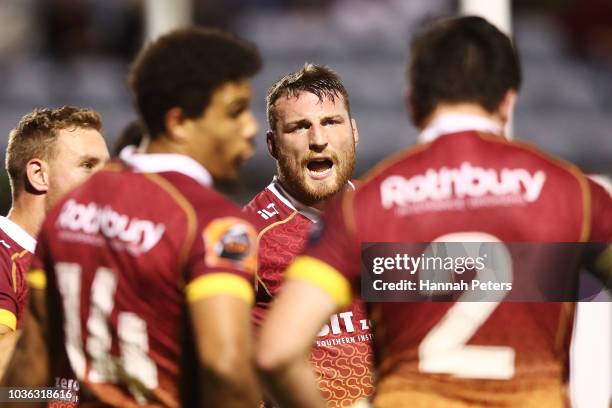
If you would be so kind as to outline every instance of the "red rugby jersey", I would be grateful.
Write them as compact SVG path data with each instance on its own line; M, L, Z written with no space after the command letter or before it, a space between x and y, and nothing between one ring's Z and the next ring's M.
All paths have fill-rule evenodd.
M179 388L195 381L190 375L197 375L197 363L187 328L186 304L214 294L229 294L251 302L253 297L252 281L256 266L256 231L239 208L210 188L210 175L197 163L186 156L167 154L134 154L130 147L121 154L122 161L110 164L65 198L51 213L43 226L34 264L46 270L46 288L52 306L50 327L64 327L51 343L52 369L55 377L78 379L89 393L81 393L81 402L93 399L116 407L180 407ZM41 281L35 277L43 271L32 270L30 282Z
M612 237L612 201L604 190L590 181L574 166L554 158L523 142L511 141L489 132L460 129L456 132L433 135L430 140L387 160L374 169L355 192L348 192L330 204L323 220L323 233L288 270L289 278L309 279L308 269L319 266L327 280L336 279L339 288L348 283L359 292L361 263L360 244L364 242L431 242L443 236L465 232L487 233L504 242L551 242L610 241ZM567 403L567 362L573 319L573 303L412 303L383 303L372 305L370 316L374 325L378 381L374 403L377 408L428 407L565 407ZM454 351L483 345L478 354L456 366ZM461 318L484 314L484 321L479 323ZM479 369L494 364L494 375L482 374ZM477 120L471 122L466 122L481 130ZM341 302L341 292L331 294Z
M320 389L330 408L345 407L359 400L369 397L373 393L372 372L371 333L364 306L360 299L356 299L346 310L332 316L329 323L322 329L311 352L311 361L315 369ZM318 210L301 204L287 193L276 179L244 207L245 211L260 217L259 250L259 264L256 283L256 304L252 315L256 325L261 325L273 298L278 292L284 278L284 272L295 256L303 250L313 223L318 221L320 214ZM352 182L349 189L354 189Z
M0 217L0 323L14 330L22 327L23 314L27 305L28 287L25 278L37 241L19 226L5 217Z

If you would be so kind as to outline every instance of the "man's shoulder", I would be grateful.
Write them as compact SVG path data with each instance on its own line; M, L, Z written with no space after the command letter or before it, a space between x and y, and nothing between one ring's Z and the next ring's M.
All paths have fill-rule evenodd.
M41 235L41 242L48 241L63 229L86 234L126 234L131 237L139 228L148 231L163 231L178 240L184 239L185 231L195 231L221 218L228 218L228 222L237 222L243 219L252 224L252 218L242 212L240 207L210 187L204 185L189 177L177 172L139 173L119 168L116 179L112 171L98 172L93 184L89 181L63 198L47 217Z
M0 217L0 253L2 257L15 258L21 258L34 251L37 241L18 225L11 221L5 217Z
M14 244L9 241L2 235L0 238L0 272L6 272L10 275L13 260L16 255L20 253L19 249Z
M571 163L561 159L526 141L513 139L509 140L498 135L469 131L451 135L443 135L432 142L417 144L385 159L378 164L363 177L357 187L359 200L373 196L379 197L384 186L391 186L393 190L401 186L415 190L415 195L421 194L422 187L439 182L443 175L449 179L478 177L482 172L514 170L532 172L541 170L559 179L564 178L567 183L585 183L585 175L578 167Z
M208 218L224 214L240 216L240 207L217 191L211 186L203 185L193 178L179 172L173 171L154 173L144 173L132 171L128 168L118 166L98 173L87 182L89 188L84 188L69 195L74 198L94 199L107 194L119 193L119 200L109 200L102 198L103 202L117 202L120 206L132 203L143 203L142 209L158 209L161 214L166 213L171 217L173 213L169 207L175 206L200 218ZM99 194L105 185L114 189Z
M8 256L9 260L13 253L18 252L24 249L16 243L10 236L9 234L0 227L0 256L2 260Z
M259 225L264 227L277 222L284 220L296 211L281 200L282 199L267 187L266 187L254 197L248 204L244 206L243 211L258 219Z
M12 275L14 266L21 268L27 267L31 258L32 253L20 245L7 232L0 228L0 273L10 276Z

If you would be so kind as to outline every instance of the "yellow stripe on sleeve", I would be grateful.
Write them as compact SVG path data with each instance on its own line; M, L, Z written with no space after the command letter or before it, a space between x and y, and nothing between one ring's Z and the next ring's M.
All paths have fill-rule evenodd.
M46 276L44 271L40 269L33 269L28 272L26 276L26 280L30 288L36 289L40 289L42 290L46 288L47 282Z
M249 304L254 304L254 294L252 285L249 281L231 273L218 272L198 277L187 285L185 289L186 298L188 302L194 302L204 298L216 295L230 295L242 299Z
M4 309L0 309L0 324L4 325L8 327L15 332L16 328L16 324L17 322L15 314L8 310Z
M352 292L351 287L347 279L337 270L328 264L315 258L307 256L298 256L289 267L286 274L287 279L297 279L309 282L322 289L331 296L340 308L344 308L348 306L352 303Z

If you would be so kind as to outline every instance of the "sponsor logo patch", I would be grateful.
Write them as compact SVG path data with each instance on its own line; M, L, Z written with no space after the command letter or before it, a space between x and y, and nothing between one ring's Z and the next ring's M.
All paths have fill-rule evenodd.
M258 214L265 220L267 220L274 216L279 214L278 210L275 208L275 204L274 203L270 203L263 209L257 211Z
M207 265L211 268L235 268L242 269L251 273L255 273L257 264L257 252L256 239L257 235L255 230L250 224L239 218L229 217L214 220L205 227L203 235L206 251L205 260Z

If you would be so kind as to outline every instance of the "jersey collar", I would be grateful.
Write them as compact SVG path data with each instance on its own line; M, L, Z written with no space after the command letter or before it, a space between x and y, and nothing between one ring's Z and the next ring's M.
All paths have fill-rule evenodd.
M140 173L178 172L194 179L203 186L211 187L213 183L212 177L208 171L196 161L187 156L180 154L162 153L164 154L156 153L152 154L144 153L138 153L136 146L126 146L120 153L120 159Z
M447 134L468 131L477 131L493 133L498 135L502 135L502 129L498 124L487 118L478 115L458 113L448 113L440 116L427 126L419 135L418 140L421 143L427 143L432 142L441 136Z
M14 241L20 246L29 252L34 253L36 246L36 239L29 234L22 228L17 224L12 221L6 217L0 216L0 228Z
M266 188L273 193L276 197L288 207L294 211L296 211L311 221L316 223L320 219L321 213L319 209L303 204L292 196L284 189L279 181L277 176L274 176L273 180ZM349 180L346 187L348 189L355 190L354 184Z

